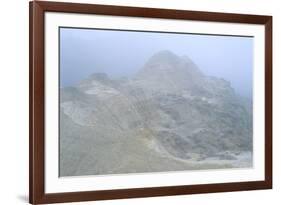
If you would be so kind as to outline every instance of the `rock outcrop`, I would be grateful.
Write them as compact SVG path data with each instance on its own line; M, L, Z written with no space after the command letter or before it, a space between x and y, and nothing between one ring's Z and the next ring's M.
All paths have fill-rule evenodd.
M153 55L134 77L130 79L110 79L106 74L100 73L93 74L74 87L66 87L61 89L60 104L60 175L62 176L151 172L225 168L238 167L252 167L252 116L251 103L236 94L229 82L218 78L204 75L191 59L186 56L180 57L169 51L162 51Z

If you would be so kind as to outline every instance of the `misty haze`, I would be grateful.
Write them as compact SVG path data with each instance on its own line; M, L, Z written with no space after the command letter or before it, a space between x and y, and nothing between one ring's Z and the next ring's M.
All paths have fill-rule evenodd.
M146 32L112 31L89 29L80 29L60 28L60 153L60 176L74 176L137 173L218 169L245 168L252 167L253 144L252 139L252 55L253 43L250 37L217 36L205 35Z

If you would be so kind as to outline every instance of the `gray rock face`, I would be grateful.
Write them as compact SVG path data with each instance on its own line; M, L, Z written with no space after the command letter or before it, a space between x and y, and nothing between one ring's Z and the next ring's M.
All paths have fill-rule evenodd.
M62 88L60 98L60 176L130 173L190 170L247 167L252 166L252 115L251 104L246 100L236 95L229 82L213 77L205 76L195 64L187 56L179 57L169 51L161 51L150 58L147 62L133 78L117 80L111 79L105 74L94 74L90 76L75 87Z

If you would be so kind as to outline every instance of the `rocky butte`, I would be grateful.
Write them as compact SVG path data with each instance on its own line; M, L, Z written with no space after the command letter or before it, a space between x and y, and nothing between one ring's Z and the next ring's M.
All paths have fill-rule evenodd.
M251 102L236 94L230 83L225 80L204 75L191 59L186 56L178 56L169 51L161 51L152 56L144 65L135 76L129 79L110 79L105 73L95 73L83 80L77 86L61 88L60 95L60 176L91 175L174 171L252 167L252 109Z

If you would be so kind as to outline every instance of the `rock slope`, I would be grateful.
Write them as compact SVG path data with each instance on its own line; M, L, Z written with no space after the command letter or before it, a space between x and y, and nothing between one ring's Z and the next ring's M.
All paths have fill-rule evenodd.
M169 51L162 51L152 56L134 77L129 79L110 79L105 73L96 73L81 81L77 86L61 88L60 103L60 176L112 174L171 171L248 167L252 167L252 112L251 103L236 94L229 82L219 78L206 76L200 70L187 56L178 56Z

